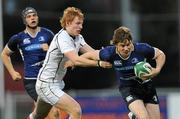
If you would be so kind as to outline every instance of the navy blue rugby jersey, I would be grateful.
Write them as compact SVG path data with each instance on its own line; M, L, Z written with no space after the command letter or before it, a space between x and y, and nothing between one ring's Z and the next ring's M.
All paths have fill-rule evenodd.
M142 80L136 77L134 72L134 68L135 64L141 61L145 61L147 59L153 59L155 55L155 51L153 47L146 43L138 43L134 44L134 51L132 51L129 57L130 58L124 59L116 52L116 47L114 46L108 46L103 49L101 49L99 54L100 60L108 61L112 63L116 73L116 78L120 81L120 85L130 85L135 81L142 82Z
M24 73L25 79L36 79L40 68L41 68L46 55L46 51L43 51L42 47L40 46L44 43L50 44L53 38L54 34L53 32L48 29L41 27L40 26L40 30L35 37L32 37L27 33L23 31L19 33L12 36L9 40L7 45L10 50L13 51L19 50L21 54L22 58L24 62Z

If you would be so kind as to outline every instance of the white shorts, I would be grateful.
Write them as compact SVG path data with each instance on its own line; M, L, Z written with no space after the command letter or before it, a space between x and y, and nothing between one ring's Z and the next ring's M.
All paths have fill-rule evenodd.
M59 80L59 82L48 82L37 80L36 85L36 91L39 97L40 98L46 102L52 105L55 105L63 94L64 94L64 91L61 90L64 88L65 84L63 80Z

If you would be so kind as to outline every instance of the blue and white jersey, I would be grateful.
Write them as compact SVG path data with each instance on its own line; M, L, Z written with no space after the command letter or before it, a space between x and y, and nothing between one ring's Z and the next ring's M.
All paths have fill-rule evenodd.
M134 69L135 64L141 61L145 61L147 59L153 59L155 55L155 49L156 48L152 47L146 43L137 43L135 44L134 45L134 49L131 53L129 57L126 59L123 58L117 53L116 48L115 46L110 46L106 47L103 49L101 49L99 54L100 60L103 60L108 61L112 63L116 73L116 78L120 81L120 85L131 85L132 82L134 82L134 80L141 82L143 81L135 76Z
M23 31L19 33L14 35L10 38L8 43L7 45L9 49L13 52L17 50L19 50L21 55L24 62L24 73L25 79L37 79L37 76L40 68L41 68L46 55L46 51L43 51L42 46L42 44L47 43L48 45L50 44L52 40L54 35L53 32L48 29L41 27L40 26L40 31L37 33L35 37L31 37L26 31Z

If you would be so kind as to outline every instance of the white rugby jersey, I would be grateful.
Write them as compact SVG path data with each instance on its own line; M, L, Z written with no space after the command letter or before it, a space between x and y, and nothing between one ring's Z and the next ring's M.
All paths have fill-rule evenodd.
M73 38L68 34L66 30L62 29L54 36L54 37L49 47L48 51L46 55L45 62L44 60L43 66L40 70L38 76L38 80L44 81L47 82L57 82L58 80L62 80L66 73L67 69L64 68L64 63L69 59L63 54L66 52L72 51L73 50L78 54L80 48L86 44L82 35L79 35L74 38Z

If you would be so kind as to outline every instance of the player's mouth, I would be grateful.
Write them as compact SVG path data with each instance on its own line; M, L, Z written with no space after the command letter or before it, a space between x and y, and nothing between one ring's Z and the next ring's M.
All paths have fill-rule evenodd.
M81 30L77 30L77 33L80 34Z
M37 22L36 21L32 21L31 24L36 24Z

